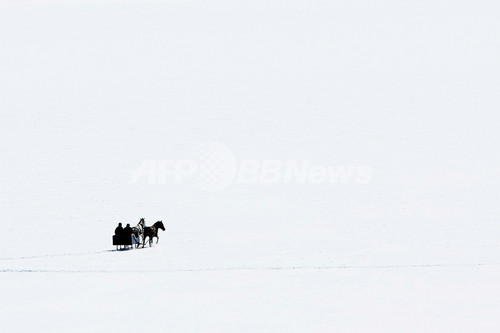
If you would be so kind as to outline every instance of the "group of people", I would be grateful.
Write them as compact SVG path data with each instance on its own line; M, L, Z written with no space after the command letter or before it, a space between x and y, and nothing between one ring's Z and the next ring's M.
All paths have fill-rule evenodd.
M122 227L122 223L119 223L115 230L115 235L118 236L128 236L130 237L133 233L132 229L130 226L130 224L127 224L125 228Z
M115 235L123 239L131 239L132 236L136 243L140 242L140 238L135 234L130 226L130 224L127 224L125 228L122 227L122 223L119 223L115 230Z
M115 229L113 240L113 245L120 246L125 246L125 248L130 245L134 245L138 246L144 236L144 230L146 229L145 222L144 218L141 218L139 222L136 226L132 227L128 223L124 229L122 223L118 223L118 225Z

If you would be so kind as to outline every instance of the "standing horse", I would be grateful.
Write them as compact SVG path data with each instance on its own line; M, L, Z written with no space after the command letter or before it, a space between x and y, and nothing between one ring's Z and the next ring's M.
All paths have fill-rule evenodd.
M159 240L158 231L160 229L164 231L166 230L162 221L157 221L153 226L147 227L144 228L143 247L144 249L146 238L147 237L149 237L149 245L151 248L153 241L153 237L154 237L158 238L157 239L156 245L157 244Z
M144 234L145 222L144 218L141 218L139 222L136 226L132 228L132 231L138 242L140 242L141 239L144 239ZM139 243L138 244L137 242L137 248L139 245Z

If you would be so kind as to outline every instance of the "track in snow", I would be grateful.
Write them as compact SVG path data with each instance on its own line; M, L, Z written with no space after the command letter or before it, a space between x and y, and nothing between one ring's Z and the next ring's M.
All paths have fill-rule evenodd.
M251 267L232 267L210 268L194 268L163 270L68 270L18 269L0 269L0 273L164 273L187 272L214 272L256 270L272 271L289 270L326 270L349 269L391 269L414 268L436 268L459 267L497 266L500 266L500 263L483 263L461 264L438 264L419 264L397 265L343 265L321 266L285 266Z

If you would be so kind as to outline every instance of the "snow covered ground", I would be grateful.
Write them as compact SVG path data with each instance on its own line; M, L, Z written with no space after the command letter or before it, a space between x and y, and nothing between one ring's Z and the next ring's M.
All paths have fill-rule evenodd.
M142 330L157 332L496 332L500 313L499 132L500 85L498 4L494 1L394 1L258 0L254 1L200 0L0 1L0 164L2 232L0 247L1 332L111 332ZM151 248L115 252L110 241L117 222L136 224L143 216L149 226L159 219L166 223L158 244ZM316 173L328 167L366 170L344 181L332 181ZM154 174L151 182L141 166L161 167L166 160L181 163L177 174ZM290 162L311 166L305 180L285 179L285 165ZM248 161L256 163L258 179L238 178ZM189 161L195 161L199 173L175 183L174 176L189 174ZM281 163L277 173L265 174L268 161Z

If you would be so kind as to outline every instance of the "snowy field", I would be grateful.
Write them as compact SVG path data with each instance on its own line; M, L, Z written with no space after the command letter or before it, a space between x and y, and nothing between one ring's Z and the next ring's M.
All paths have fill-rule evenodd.
M238 1L220 0L0 1L0 163L2 234L0 245L0 326L2 332L419 332L498 332L500 309L500 183L498 150L500 123L500 25L497 1L297 0ZM148 226L161 219L167 226L155 247L115 252L110 239L118 222L136 224L143 216ZM286 165L307 162L311 167L305 177L286 178ZM334 179L320 176L327 169L356 168L352 177ZM240 177L248 160L255 162L254 178ZM265 172L269 161L281 163L271 174ZM166 173L165 160L181 166Z

